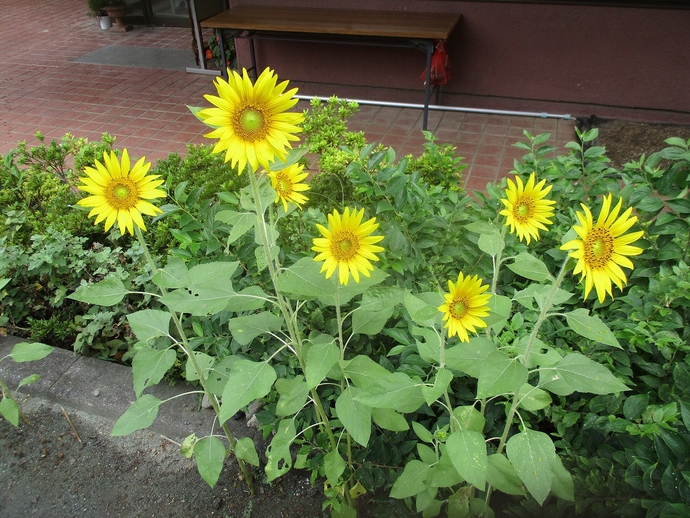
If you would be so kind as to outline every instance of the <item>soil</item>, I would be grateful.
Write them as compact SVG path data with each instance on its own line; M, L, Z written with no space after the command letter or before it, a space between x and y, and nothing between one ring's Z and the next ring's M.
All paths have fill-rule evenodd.
M76 434L59 406L37 399L28 399L21 404L28 420L16 428L0 417L0 506L0 517L9 518L33 516L43 518L66 517L94 518L113 517L151 517L160 518L221 517L244 518L257 517L310 518L328 516L321 511L323 495L319 488L310 485L308 472L293 470L270 485L255 480L255 496L251 498L234 462L227 462L216 487L211 488L202 480L193 461L182 457L176 444L157 434L145 431L137 432L126 437L110 437L112 422L91 415L69 410L67 414Z
M606 147L606 155L611 161L612 167L619 169L626 163L632 160L638 160L643 153L648 157L651 153L659 151L668 146L663 140L673 137L679 137L687 142L690 137L690 126L635 123L625 121L609 120L598 120L594 118L579 121L579 127L584 130L594 127L599 128L599 135L594 143Z
M51 518L55 516L88 518L117 517L228 517L237 518L266 517L314 518L328 515L322 511L323 494L321 481L313 487L306 472L293 470L270 485L259 480L255 481L256 495L251 497L234 464L228 461L215 488L209 488L200 477L193 462L180 456L176 444L159 435L144 431L122 438L110 438L112 423L90 415L74 411L68 412L75 434L61 408L39 399L29 399L22 404L28 420L16 429L0 417L0 509L0 516L7 518L33 516ZM596 144L605 146L614 167L666 147L665 139L674 136L690 140L690 127L643 124L615 121L580 120L580 128L598 127L600 131Z

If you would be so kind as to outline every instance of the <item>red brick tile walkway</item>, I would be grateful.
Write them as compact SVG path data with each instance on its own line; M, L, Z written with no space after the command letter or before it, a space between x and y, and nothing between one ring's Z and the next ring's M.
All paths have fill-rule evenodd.
M104 131L116 136L116 147L128 147L132 157L146 156L150 160L164 158L171 152L185 153L187 143L211 142L203 136L207 129L187 110L186 105L205 105L204 93L215 93L212 76L187 73L183 70L165 70L77 63L75 59L107 45L183 49L192 49L189 29L164 27L137 27L128 33L113 33L100 29L98 21L88 16L85 0L3 0L0 17L0 154L5 154L21 140L36 144L35 133L40 130L48 139L57 139L68 133L97 140ZM574 120L566 120L470 113L438 110L430 112L428 129L438 138L440 144L452 143L468 165L464 177L468 188L483 189L486 183L509 174L514 159L523 154L511 145L521 139L523 128L534 134L549 132L552 137L550 143L562 150L565 143L574 138ZM381 142L394 148L399 156L421 153L424 140L421 130L422 113L420 109L362 105L348 127L354 131L364 130L368 142ZM309 104L302 100L299 105L305 109Z

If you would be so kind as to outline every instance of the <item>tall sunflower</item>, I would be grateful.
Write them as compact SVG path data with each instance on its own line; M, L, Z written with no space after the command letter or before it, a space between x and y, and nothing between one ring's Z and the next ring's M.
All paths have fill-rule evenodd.
M492 295L483 293L490 287L482 284L482 280L478 276L470 277L460 272L456 284L452 280L448 280L449 293L444 294L445 303L437 308L443 313L444 327L448 329L448 336L451 337L457 334L461 341L469 342L468 332L476 332L476 328L483 328L488 325L481 318L489 315L488 301Z
M551 191L552 186L544 187L545 179L535 185L536 179L535 173L532 173L525 186L519 176L515 176L515 184L511 179L507 179L506 199L500 199L505 207L499 214L506 216L506 225L510 226L510 233L516 233L521 241L525 238L528 245L531 238L539 240L539 230L547 230L545 225L553 223L550 219L554 214L553 206L555 202L544 197Z
M594 223L592 214L587 206L581 203L584 213L577 211L577 218L581 224L573 227L579 238L570 241L561 246L561 250L575 250L568 255L578 260L573 274L581 273L581 281L585 280L585 300L593 287L595 286L599 302L603 302L607 293L613 298L611 281L622 290L627 278L620 266L633 270L634 264L626 257L641 254L642 249L631 245L643 235L642 231L626 233L637 220L637 216L631 216L632 208L628 208L623 214L619 216L622 205L622 198L611 211L612 195L606 195L596 224Z
M286 213L288 209L288 202L292 202L300 208L309 199L301 193L310 189L309 185L302 181L309 175L303 171L303 165L295 164L278 171L269 171L268 175L271 181L272 186L276 192L275 204L281 200Z
M318 262L324 261L321 272L326 271L326 278L330 278L338 267L340 284L347 286L350 272L356 283L360 281L359 272L368 278L374 269L370 262L379 260L375 253L383 251L383 248L375 244L382 240L384 236L373 236L369 235L378 227L375 217L361 224L365 210L356 211L347 207L342 216L336 209L328 217L329 228L316 224L323 237L313 239L313 245L312 250L319 254L313 259Z
M287 112L299 101L294 96L297 88L286 91L288 80L276 85L278 77L267 67L258 78L255 84L252 84L245 68L241 77L237 72L228 70L228 81L216 77L215 84L219 96L205 95L206 99L216 107L200 110L197 115L208 125L214 128L206 137L219 139L212 152L219 153L225 150L225 162L230 161L233 167L237 164L240 175L248 162L254 173L260 165L268 171L271 162L278 158L284 160L288 149L292 147L290 142L300 140L294 135L302 130L297 125L303 121L303 114Z
M79 179L84 183L77 188L92 195L77 201L78 206L93 207L88 216L96 216L95 225L105 219L105 230L108 231L117 220L121 234L127 231L133 235L133 224L146 231L146 229L141 213L151 216L163 213L160 209L146 200L165 197L165 192L156 188L164 182L158 175L146 175L151 165L143 156L130 168L130 160L127 149L123 149L121 163L118 159L114 151L103 153L103 163L96 159L94 167L85 167L86 177Z

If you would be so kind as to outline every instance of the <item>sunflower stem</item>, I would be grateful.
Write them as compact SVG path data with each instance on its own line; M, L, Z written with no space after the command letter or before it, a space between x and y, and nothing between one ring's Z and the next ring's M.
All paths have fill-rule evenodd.
M220 407L216 398L207 388L203 372L190 346L185 332L178 314L174 311L169 309L173 322L181 340L178 344L191 363L198 378L204 393L209 396L209 400L217 416L220 416ZM138 226L134 226L136 235L139 242L144 251L144 254L153 272L157 271L156 263L151 255L142 233ZM252 495L254 495L254 491L252 474L243 460L236 457L237 462ZM231 451L235 452L236 439L225 422L221 425L230 446ZM163 287L158 288L164 296L168 291Z

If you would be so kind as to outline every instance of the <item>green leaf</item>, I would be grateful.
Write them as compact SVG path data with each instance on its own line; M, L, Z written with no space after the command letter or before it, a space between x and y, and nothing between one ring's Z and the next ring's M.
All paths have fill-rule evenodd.
M241 358L233 355L229 355L224 358L214 365L206 374L206 386L208 391L212 394L221 397L231 373L233 364Z
M40 379L40 374L33 374L28 376L27 376L21 380L17 386L17 390L23 386L28 385L34 383Z
M364 447L368 444L371 432L371 408L357 400L357 396L361 393L362 389L350 386L344 390L336 400L336 410L338 417L345 428L355 441Z
M374 270L370 272L370 277L360 276L360 283L350 281L347 286L338 286L338 299L341 306L346 304L357 296L370 291L386 279L389 275L374 266ZM332 290L319 295L318 299L325 305L334 306L336 299ZM331 280L335 283L337 282L337 273L334 273Z
M391 316L396 305L401 302L403 295L403 290L396 288L375 288L364 293L361 304L352 312L352 333L357 334L376 335L382 330L388 320Z
M195 444L199 441L196 434L192 433L184 439L180 446L180 454L184 457L190 459L193 457L194 449Z
M296 430L294 420L290 419L285 419L280 421L276 433L266 451L267 463L265 468L265 472L267 476L267 482L271 482L289 471L292 466L292 456L290 451L290 447L296 436Z
M453 373L448 369L442 368L437 371L433 386L422 385L421 391L422 389L422 394L427 404L430 406L446 391L453 378Z
M188 285L190 281L188 271L184 261L176 257L170 257L165 267L158 270L152 280L157 286L168 289L172 289L181 288Z
M478 241L478 246L481 251L495 258L503 249L505 245L499 231L495 228L494 232L480 234Z
M486 483L488 465L486 445L483 434L474 431L466 430L459 430L451 434L446 441L446 447L454 467L463 478L477 488L478 490L483 491Z
M11 424L16 427L20 426L19 425L20 411L18 404L10 397L3 397L0 401L0 414Z
M626 399L623 406L623 413L625 418L631 421L638 419L645 411L649 403L649 394L635 394Z
M214 220L228 224L232 227L229 233L226 243L228 245L232 244L254 227L256 220L256 215L252 213L242 213L230 210L224 210L217 213Z
M542 379L539 386L562 396L559 392L551 391L551 384L561 380L573 391L598 394L608 394L631 390L619 380L604 366L579 353L569 353L561 361L551 368L542 371Z
M269 312L262 312L258 313L229 319L228 325L234 339L242 345L248 345L257 337L261 335L278 331L282 328L283 322L282 317Z
M250 286L235 294L228 297L225 310L237 313L247 311L251 311L262 308L265 304L268 298L265 292L259 286Z
M401 499L417 495L426 489L426 480L430 466L418 460L412 460L405 465L403 473L395 480L389 496L392 498Z
M275 385L276 389L280 395L276 408L276 415L281 416L287 416L295 414L302 409L306 402L310 389L304 381L303 376L299 375L294 378L289 379L285 378L276 379Z
M432 433L428 430L421 424L415 421L412 421L412 426L413 430L419 439L430 444L434 442L434 437Z
M206 483L212 488L216 485L224 464L226 453L226 448L221 440L214 436L211 436L200 439L194 446L194 455L199 473Z
M283 161L276 157L275 161L270 164L270 171L279 171L299 162L300 159L309 152L309 146L304 146L306 147L294 148L289 149L288 153L285 160Z
M340 349L335 345L334 340L326 343L318 343L309 348L306 357L305 371L307 384L309 389L316 388L326 376L332 367L337 363L340 358Z
M155 420L158 414L159 406L164 402L149 394L145 394L132 403L125 413L116 422L111 433L112 436L122 436L130 434L135 431L149 427Z
M434 305L429 303L423 299L408 292L405 295L403 300L405 307L413 321L419 325L427 327L433 326L436 321L440 321L442 317L442 313L437 308L443 303L443 299L439 297L438 304Z
M536 411L548 407L552 401L551 397L547 392L528 383L525 383L520 389L520 399L519 406L529 411Z
M618 348L621 348L619 342L607 326L595 315L590 316L588 310L583 308L580 308L565 314L568 324L572 330L582 336L596 341L600 343Z
M463 406L455 407L453 411L453 416L457 419L460 430L483 432L485 424L485 419L481 412L480 412L473 406Z
M483 319L487 325L491 326L493 331L498 334L503 327L510 316L512 304L512 300L506 296L498 295L492 295L490 298L488 303L490 312L488 316Z
M469 343L462 343L449 348L445 352L445 362L447 367L467 374L473 377L478 378L485 362L489 355L496 351L496 348L492 341L486 338L476 337L471 337Z
M170 336L169 330L171 315L170 311L165 311L149 309L145 309L134 313L128 314L127 319L130 326L139 341L146 342L152 338L163 336Z
M410 427L408 422L403 415L391 409L379 408L371 409L371 417L376 425L383 429L395 432L400 432L407 431Z
M553 494L562 499L570 501L574 501L574 482L571 474L566 470L557 454L554 453L551 460L552 464L552 469L554 476L552 483L551 490Z
M410 332L416 336L421 336L426 340L422 341L417 340L416 343L420 357L425 361L429 363L440 364L440 358L441 336L435 328L422 328L414 326L411 326Z
M494 351L488 355L480 371L478 379L477 398L486 398L498 395L512 393L519 389L523 384L527 382L528 374L527 368L522 365L518 360L509 358L505 353L499 351Z
M502 492L507 494L519 496L525 496L524 487L514 468L508 459L502 454L496 453L488 456L488 461L487 482L492 486Z
M347 362L343 369L345 375L359 388L365 388L373 384L380 378L391 374L388 370L365 355L358 355Z
M539 282L543 282L551 280L553 279L546 265L539 259L526 252L522 252L516 256L513 263L507 265L508 268L515 273L525 278Z
M223 393L221 408L219 414L219 420L221 424L228 420L241 409L253 401L263 397L268 394L277 377L274 368L267 362L254 362L249 360L241 359L234 362Z
M509 460L530 493L540 505L544 502L550 491L554 477L552 466L553 459L556 455L554 445L550 437L544 433L527 429L514 435L507 441L506 452Z
M0 289L4 288L10 281L10 279L8 278L0 278Z
M236 442L234 452L236 457L246 462L251 465L258 467L260 464L258 455L253 440L249 437L240 437Z
M362 390L357 397L358 401L370 407L390 408L402 412L407 413L416 411L425 401L421 391L422 383L414 380L404 373L400 372L394 373L387 373L385 377L378 378L375 382Z
M451 487L462 483L464 480L458 473L452 463L450 456L447 452L446 445L441 443L439 447L441 454L438 463L432 467L428 475L427 484L429 488L446 487Z
M339 486L338 482L346 467L345 461L337 450L336 448L324 456L324 468L327 480L332 487Z
M53 347L39 342L20 342L15 345L11 351L10 356L15 362L20 363L32 361L36 361L42 359L52 352Z
M111 306L117 304L122 301L129 292L120 279L113 277L108 277L98 283L80 286L75 292L67 296L67 298L90 304L104 306Z
M185 366L185 378L189 381L194 381L199 380L201 376L207 377L210 373L212 367L215 361L215 358L203 352L194 352L193 354L200 372L198 372L193 362L188 359Z
M135 393L137 397L141 396L143 390L147 387L155 385L161 381L164 376L174 364L177 358L175 351L171 349L154 349L149 347L138 350L132 362L132 371Z
M203 316L217 313L225 309L236 294L233 289L231 279L240 263L236 262L218 262L199 264L188 271L189 283L183 287L165 294L160 298L160 302L168 306L171 310L196 316Z
M282 272L277 279L277 289L282 293L297 299L312 300L324 294L330 294L335 293L336 286L332 278L327 280L324 273L320 273L321 263L318 263L308 256L301 259L296 263Z

